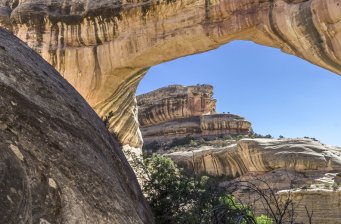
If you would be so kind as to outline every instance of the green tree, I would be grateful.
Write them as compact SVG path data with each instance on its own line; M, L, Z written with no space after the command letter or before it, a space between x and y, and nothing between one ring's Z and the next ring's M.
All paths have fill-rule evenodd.
M272 219L265 215L261 215L257 217L256 220L257 224L271 224L273 223Z
M143 161L137 161L137 165L146 173L143 176L143 190L154 214L156 223L161 224L167 223L168 224L205 224L209 223L216 224L257 224L256 219L251 211L248 207L236 202L235 198L229 194L225 188L219 187L219 179L205 176L201 177L195 177L188 175L175 165L171 159L163 156L154 154L152 157L147 158Z

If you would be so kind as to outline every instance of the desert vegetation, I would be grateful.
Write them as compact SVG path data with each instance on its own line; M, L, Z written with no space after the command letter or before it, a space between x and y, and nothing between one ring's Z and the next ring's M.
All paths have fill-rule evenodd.
M271 219L264 215L256 217L248 206L244 205L237 200L233 195L229 193L227 188L220 187L219 183L223 177L217 178L206 176L196 177L190 175L180 168L170 159L160 155L155 154L142 160L135 156L132 163L136 170L139 170L142 178L143 186L143 191L151 207L154 214L156 223L180 223L197 224L212 223L216 224L249 223L268 224L272 223Z
M170 158L156 154L142 159L131 153L132 160L131 164L138 173L141 179L143 191L154 214L156 223L171 223L202 224L206 223L219 224L276 224L295 223L296 209L297 204L292 199L290 189L286 197L280 196L275 189L268 183L260 178L253 182L245 181L231 181L228 186L223 186L219 183L232 180L225 177L214 177L206 175L202 176L195 176L178 167ZM238 199L237 192L241 190L249 192L255 195L254 204L257 199L263 206L265 213L256 215L253 209L253 204L245 204ZM308 220L313 220L313 212L307 209Z

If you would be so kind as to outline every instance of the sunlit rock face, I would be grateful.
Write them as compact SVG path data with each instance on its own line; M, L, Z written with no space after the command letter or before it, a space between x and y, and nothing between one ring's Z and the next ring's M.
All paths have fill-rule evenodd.
M141 127L140 127L145 145L155 141L161 143L168 143L177 138L181 139L187 136L196 138L211 137L215 137L221 135L248 135L251 129L251 123L247 121L243 118L237 115L229 114L216 114L216 100L212 98L213 94L213 87L209 85L184 86L178 85L172 85L138 96L137 101L139 113L138 117Z
M296 223L329 224L337 224L341 223L341 185L336 185L334 172L329 172L313 170L307 170L303 172L298 172L293 170L283 169L279 169L261 174L247 174L240 177L229 182L221 183L224 187L236 181L247 181L256 184L261 189L267 189L265 183L269 183L278 195L279 201L284 201L288 199L288 196L293 201L295 208L295 213ZM252 205L256 214L265 214L267 213L261 201L257 201L258 196L255 192L247 191L241 189L235 193L239 199L243 201L243 203ZM310 214L312 213L312 222L309 222L306 209L307 209ZM260 178L266 182L262 184L256 180Z
M298 223L309 223L305 208L305 205L309 212L313 211L313 223L337 224L341 222L341 187L339 179L341 168L341 150L339 149L326 146L318 142L307 139L244 139L234 143L221 146L212 144L208 146L177 146L177 152L166 154L179 165L188 171L200 175L226 176L231 177L232 181L222 182L222 186L236 185L235 183L239 181L247 181L256 184L261 189L266 189L266 184L256 181L260 179L268 184L284 200L290 195L296 206L296 218ZM239 189L235 193L243 203L252 205L256 214L266 214L263 204L257 199L259 195L252 191L243 191L243 189Z
M64 80L56 70L16 37L0 28L0 181L0 223L8 224L55 223L118 223L122 224L153 223L152 215L142 194L134 174L123 154L118 141L107 130L103 122L71 85Z
M0 5L0 25L9 29L45 58L50 63L80 92L101 117L107 116L111 111L110 130L116 132L123 143L141 147L142 142L137 123L136 104L134 98L136 87L147 69L151 66L180 57L213 49L234 40L250 40L260 44L275 47L339 74L341 73L341 0L189 0L180 1L176 0L154 1L84 0L72 1L56 0L52 1L38 0L1 0Z
M138 118L141 126L149 126L180 118L184 118L214 113L216 108L216 100L212 98L213 94L213 87L209 85L186 86L176 85L166 87L141 95L137 96L138 107L139 113Z
M304 139L285 139L281 140L271 139L243 139L234 144L220 147L213 146L191 147L183 148L185 150L168 154L176 163L190 170L194 168L194 172L198 174L208 174L216 176L225 175L223 176L237 177L250 172L268 172L277 169L289 169L299 171L311 170L322 171L341 171L341 151L334 148L330 148L312 140Z

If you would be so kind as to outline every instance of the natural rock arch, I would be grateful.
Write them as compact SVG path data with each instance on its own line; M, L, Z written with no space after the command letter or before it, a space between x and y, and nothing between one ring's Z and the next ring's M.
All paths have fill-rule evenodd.
M295 55L341 75L341 0L201 0L131 1L106 0L78 1L69 1L56 0L50 3L40 0L2 0L0 4L0 25L6 27L27 43L55 67L85 98L101 117L106 117L111 111L110 130L116 132L123 143L136 147L141 146L142 142L137 123L135 93L138 83L150 66L180 57L213 49L233 40L249 40L260 44L279 48L284 52Z

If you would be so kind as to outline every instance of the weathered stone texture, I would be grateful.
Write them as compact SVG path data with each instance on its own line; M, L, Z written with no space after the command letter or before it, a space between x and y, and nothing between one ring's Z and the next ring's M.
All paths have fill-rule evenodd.
M138 96L137 97L140 127L143 137L144 142L147 144L155 141L162 143L170 142L176 138L185 138L187 135L195 138L204 137L216 137L222 135L248 135L251 129L251 123L247 121L241 116L230 114L216 114L216 100L212 98L213 94L213 87L209 85L184 86L178 85L172 85Z
M195 173L200 174L206 173L211 175L218 176L223 175L233 177L237 177L245 174L249 172L268 172L277 169L289 169L299 171L311 170L322 171L341 171L341 151L334 148L330 148L312 140L304 139L285 139L281 140L269 139L243 139L234 144L223 147L207 146L186 148L186 151L175 152L167 155L177 163L185 167L190 170L194 168Z
M149 126L180 118L185 118L214 113L216 108L216 100L212 98L213 96L213 87L209 85L186 86L176 85L166 87L141 95L137 96L138 107L139 113L138 118L141 126Z
M259 179L268 184L274 191L278 193L283 200L287 198L290 191L290 196L295 204L297 223L309 223L305 208L305 205L309 212L313 211L313 224L337 224L341 222L341 189L337 173L341 172L341 153L340 149L328 147L318 142L307 139L283 139L279 140L271 139L243 139L234 144L226 146L216 146L178 147L177 152L166 154L174 161L185 169L198 175L209 174L209 175L218 176L224 175L233 178L233 180L222 183L222 186L236 185L235 183L239 181L247 181L255 184L261 189L266 189L263 182L256 181ZM263 204L258 199L259 195L252 191L244 191L241 186L236 193L238 199L242 200L245 204L251 204L257 214L267 214Z
M270 172L259 174L250 174L244 175L230 182L241 181L247 181L256 184L261 189L267 189L266 184L267 182L277 193L278 201L284 201L288 199L288 197L293 201L295 208L295 213L296 223L310 223L306 212L306 208L312 215L312 224L339 224L341 221L341 186L337 187L334 180L335 174L334 172L319 171L315 170L297 171L285 169L277 169ZM247 204L251 204L255 210L256 214L266 214L266 211L262 202L256 199L260 197L255 192L239 190L236 194L238 198ZM257 181L260 178L264 183ZM225 185L231 184L228 182L222 184Z
M151 66L183 56L214 49L233 40L249 40L264 45L278 48L287 53L292 54L341 75L341 0L223 0L145 1L89 0L70 1L58 0L51 1L37 0L1 0L0 5L0 25L9 29L38 52L60 72L81 94L85 98L101 117L107 116L111 111L115 114L110 121L110 127L113 132L117 133L122 143L137 147L142 144L138 129L134 97L136 88L145 71Z
M112 223L122 224L141 223L153 223L152 215L138 185L136 178L123 153L117 140L107 130L104 124L92 109L70 84L63 79L57 71L32 50L22 43L19 39L0 28L0 181L0 223L12 224L31 223Z

